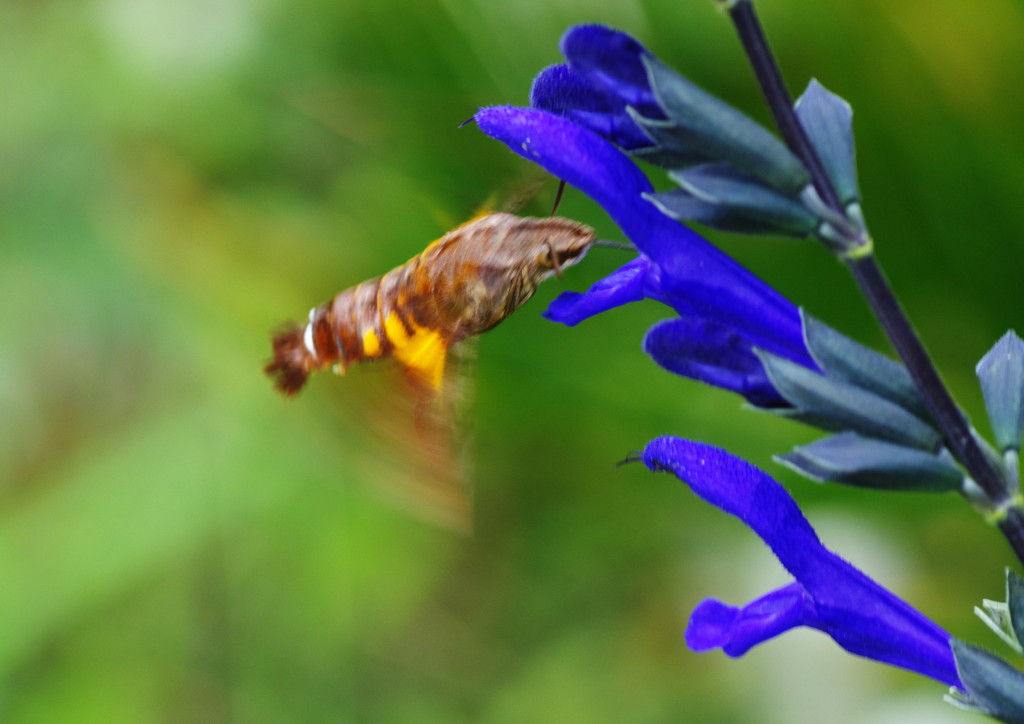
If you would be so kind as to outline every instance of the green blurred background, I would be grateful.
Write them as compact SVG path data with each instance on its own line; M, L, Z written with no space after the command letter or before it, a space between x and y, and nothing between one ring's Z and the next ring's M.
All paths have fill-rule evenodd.
M533 174L525 163L463 122L480 104L525 103L531 76L558 58L557 38L573 22L602 21L631 31L668 62L759 118L766 116L728 23L709 0L628 2L408 0L297 2L278 0L23 0L0 3L0 697L0 719L12 722L726 722L954 720L936 683L844 655L819 633L795 632L735 660L687 651L681 636L690 609L708 594L741 603L786 580L773 559L742 526L700 503L675 479L612 464L656 435L671 433L719 444L772 471L791 489L828 543L960 637L996 647L969 612L981 597L999 598L1009 549L958 499L873 494L811 485L771 464L771 456L816 436L797 426L740 409L738 398L661 372L639 350L642 332L667 312L652 303L616 310L570 331L539 319L548 301L563 289L582 289L623 262L620 252L599 249L480 342L473 416L476 534L460 537L404 514L376 494L400 452L382 456L359 408L359 388L374 372L318 377L296 401L279 398L261 373L272 327L354 283L404 261L495 194L509 196ZM813 75L854 104L865 208L887 271L963 406L983 420L972 365L1007 327L1021 328L1024 190L1024 6L1014 1L764 0L762 17L794 91ZM794 300L851 335L885 348L844 270L812 243L711 236ZM619 237L602 212L570 189L560 211ZM528 212L544 213L554 189L548 185Z

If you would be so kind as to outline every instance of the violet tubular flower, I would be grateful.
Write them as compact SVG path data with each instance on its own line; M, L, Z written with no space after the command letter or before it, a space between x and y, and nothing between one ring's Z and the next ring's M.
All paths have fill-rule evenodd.
M641 459L650 469L670 471L686 483L699 497L741 520L761 538L796 581L741 607L732 607L716 599L705 599L693 613L686 634L687 644L697 652L720 648L729 656L739 657L753 647L801 624L824 632L848 652L912 671L963 690L950 646L951 636L909 605L823 546L811 526L787 492L766 473L717 447L664 436L647 444Z
M571 63L552 66L541 72L535 80L531 92L531 106L566 117L604 136L621 148L633 151L650 147L651 141L634 120L628 107L654 118L664 119L649 83L642 58L651 55L639 42L627 35L601 26L584 25L572 28L563 37L561 47Z

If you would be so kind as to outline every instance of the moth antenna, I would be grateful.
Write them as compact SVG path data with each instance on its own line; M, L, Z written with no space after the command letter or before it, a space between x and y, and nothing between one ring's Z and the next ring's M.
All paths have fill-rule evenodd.
M559 184L557 188L555 197L550 215L554 216L560 204L564 191L566 184L565 180L559 180Z
M303 340L304 328L295 324L290 324L273 337L273 358L264 368L264 372L274 378L275 387L287 396L294 396L304 385L312 368L314 361Z
M595 240L591 245L630 251L637 251L635 245L627 242L618 242L606 240Z

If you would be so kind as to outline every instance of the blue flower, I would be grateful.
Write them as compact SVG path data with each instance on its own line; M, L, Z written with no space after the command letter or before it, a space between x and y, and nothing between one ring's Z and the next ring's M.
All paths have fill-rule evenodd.
M818 217L803 205L797 196L811 180L802 162L773 134L753 120L672 70L630 35L601 25L581 25L568 29L560 43L568 63L547 68L535 80L531 93L531 106L561 115L602 135L633 156L670 170L670 176L683 188L654 196L664 212L678 219L698 220L714 227L754 233L781 233L804 237L817 229ZM844 103L814 83L819 111L833 102ZM841 114L833 122L825 138L833 142ZM807 128L814 129L820 124L810 123ZM814 113L803 122L815 120Z
M535 79L531 92L531 106L566 117L602 135L624 149L635 150L651 146L653 141L637 126L627 110L628 106L648 118L661 119L665 117L650 86L642 58L652 56L639 42L622 32L598 25L580 25L569 29L561 40L561 49L569 63L548 67Z
M757 347L812 369L817 369L805 346L798 308L699 235L663 214L643 196L653 191L650 182L630 158L603 137L569 119L541 110L503 107L482 108L474 118L483 132L507 144L511 149L587 194L601 205L638 249L641 255L583 293L565 293L553 302L546 317L570 325L624 303L650 298L672 307L681 317L659 323L646 336L644 349L661 365L671 371L742 394L756 406L779 407L787 404L770 382L753 350Z
M739 608L708 598L693 612L686 634L687 644L697 652L720 648L729 656L739 657L756 645L799 625L819 629L851 653L913 671L961 689L948 633L825 547L788 493L766 473L716 447L671 437L660 437L647 445L641 459L652 470L668 470L687 483L698 496L727 513L738 517L761 538L796 581Z

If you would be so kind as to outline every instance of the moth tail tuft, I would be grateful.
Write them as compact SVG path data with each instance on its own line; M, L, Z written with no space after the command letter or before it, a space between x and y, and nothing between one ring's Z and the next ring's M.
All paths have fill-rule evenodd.
M303 338L304 328L292 323L273 336L273 358L264 368L265 373L274 378L275 387L287 396L293 396L299 392L304 385L310 373L315 367L315 361L306 346Z

